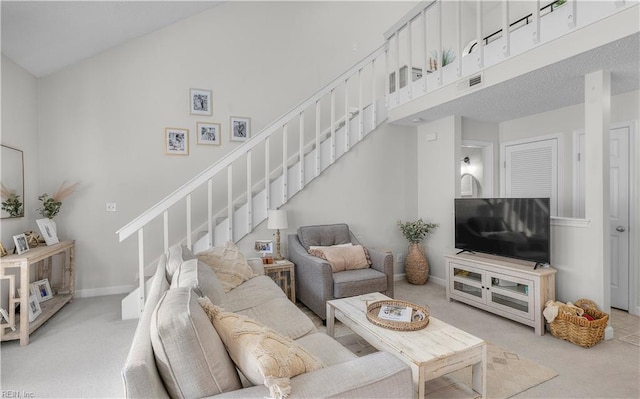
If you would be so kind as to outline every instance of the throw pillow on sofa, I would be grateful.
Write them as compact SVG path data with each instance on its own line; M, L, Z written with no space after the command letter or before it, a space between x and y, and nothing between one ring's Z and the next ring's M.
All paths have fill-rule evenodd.
M349 270L368 268L370 264L368 260L363 245L353 245L349 246L335 245L337 246L323 247L313 247L309 250L309 254L327 260L331 266L333 272L339 272Z
M214 271L206 264L196 259L191 259L183 262L175 272L171 284L171 288L182 287L191 287L200 296L207 296L213 303L218 305L222 304L225 298L225 293L223 288Z
M223 247L213 247L207 250L201 252L196 255L198 259L207 264L213 269L221 283L226 293L248 280L257 275L248 264L245 258L232 241L228 241Z
M270 391L271 398L278 399L287 397L291 391L290 378L294 376L319 369L324 367L323 363L292 340L279 334L275 331L245 316L225 311L221 308L212 304L208 298L204 297L198 300L207 314L237 367L253 385L264 384Z
M151 316L149 332L157 368L167 391L172 399L178 398L183 399L207 397L243 388L240 379L232 360L229 356L221 339L197 300L197 294L189 287L169 289L159 301Z

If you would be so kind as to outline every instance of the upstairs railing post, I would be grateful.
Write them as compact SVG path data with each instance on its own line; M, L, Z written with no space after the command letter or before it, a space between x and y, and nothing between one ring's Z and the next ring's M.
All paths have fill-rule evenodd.
M413 87L412 83L413 63L413 54L412 31L412 20L409 20L406 25L407 33L408 62L407 69L407 87L409 100L413 98Z
M283 147L282 151L283 155L282 166L283 174L282 185L283 183L282 190L283 188L282 202L278 205L281 205L286 202L287 202L288 198L288 159L287 161L288 155L288 123L285 123L283 127Z
M437 4L437 30L436 28L437 40L436 40L438 47L437 54L439 54L438 61L438 65L437 78L438 86L442 86L443 82L443 72L442 70L444 66L443 39L442 41L442 1L438 1Z
M316 146L315 153L315 177L318 177L320 175L321 167L321 122L320 118L321 116L320 102L321 101L317 100L315 106L315 148Z
M532 41L535 45L536 44L540 42L540 1L536 0L535 5L535 9L532 14L532 23L534 27L534 31L532 35Z
M428 72L430 67L429 63L429 59L427 45L427 18L426 9L421 10L421 19L422 43L421 47L423 66L423 92L427 93L426 92L427 88L427 80Z
M335 142L336 140L335 136L336 132L336 114L335 105L336 107L335 100L335 91L333 88L330 93L330 125L331 123L330 130L330 163L332 164L335 162L336 154Z
M509 10L509 0L502 0L502 21L503 43L503 47L502 51L504 57L508 57L510 54L510 33Z
M299 118L299 172L300 176L299 177L299 190L303 189L305 185L305 169L304 138L304 112L301 112Z
M375 129L377 125L377 104L376 97L377 93L376 88L376 59L373 59L371 65L371 73L372 79L371 77L372 93L372 107L371 111L372 129Z
M458 55L456 63L457 65L456 74L457 78L462 76L463 65L462 60L463 62L463 55L462 53L464 48L462 41L462 10L461 1L455 2L456 8L456 23L457 45L457 53Z
M363 137L364 133L363 105L363 77L362 68L358 72L358 138L360 141Z
M577 1L575 0L567 0L567 5L565 5L569 8L569 12L567 16L567 24L570 29L574 29L577 25L576 26L577 12ZM539 9L539 3L537 8Z
M350 145L350 128L349 105L349 91L348 93L349 87L348 88L349 77L345 81L344 107L345 111L345 118L344 116L345 123L344 128L345 126L345 143L344 152L348 152Z
M482 0L476 0L476 37L478 47L478 51L477 66L482 69L484 65L484 42L482 32L483 19L482 12Z

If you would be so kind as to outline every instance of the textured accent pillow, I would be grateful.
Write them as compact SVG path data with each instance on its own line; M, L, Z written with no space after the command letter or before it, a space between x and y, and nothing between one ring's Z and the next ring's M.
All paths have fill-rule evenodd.
M171 281L175 272L185 260L193 259L194 257L191 251L185 246L178 244L170 246L166 254L167 259L166 264L166 270L167 280Z
M287 397L291 391L290 378L308 372L324 367L322 362L288 337L282 336L273 330L245 316L225 311L221 308L212 304L208 298L204 297L199 299L200 304L206 312L236 365L248 380L254 385L263 384L270 390L271 398L279 399Z
M197 258L211 267L222 284L225 293L226 293L248 280L257 275L248 264L245 258L232 241L228 241L223 247L213 247L196 255Z
M328 261L330 264L334 273L343 271L368 268L370 264L365 253L364 247L360 245L355 245L353 246L335 246L313 249L308 252L312 255L319 257Z
M191 287L200 297L207 296L213 303L218 305L222 304L225 298L225 293L223 288L214 271L206 264L196 259L191 259L183 262L174 274L171 283L171 288L182 287Z

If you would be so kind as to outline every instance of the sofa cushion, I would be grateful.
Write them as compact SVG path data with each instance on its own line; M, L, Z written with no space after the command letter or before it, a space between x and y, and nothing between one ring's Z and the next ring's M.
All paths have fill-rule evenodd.
M367 269L349 270L333 274L334 286L334 298L342 298L356 296L374 292L381 292L387 290L387 275L372 268Z
M171 288L184 287L189 287L195 290L199 296L207 296L215 304L219 305L223 303L225 296L223 288L214 271L206 264L196 259L191 259L183 262L174 274L171 284Z
M169 282L171 282L173 278L173 275L178 268L179 268L183 261L195 258L194 257L191 251L185 246L178 244L169 247L167 252L166 273L166 277Z
M196 255L198 259L211 266L222 284L225 292L230 291L246 281L257 275L248 264L245 258L232 241L228 241L224 246L217 247L213 247Z
M290 339L279 334L275 331L245 316L224 311L219 307L214 305L205 298L201 298L200 302L223 341L236 365L247 379L256 385L263 384L268 387L272 398L285 398L290 392L290 378L294 376L319 369L324 366L321 362L302 347Z
M359 357L337 341L324 333L318 332L317 333L309 334L296 340L296 342L313 355L322 361L325 365L329 366L340 363L346 362Z
M251 308L260 304L279 297L286 298L286 294L276 285L270 277L266 276L257 276L243 283L239 286L226 294L225 300L221 306L227 311L236 312Z
M259 322L285 336L295 340L307 334L318 331L310 318L301 311L286 297L277 297L259 304L247 309L236 312Z
M151 318L150 336L155 356L155 361L167 391L172 398L200 398L242 388L236 369L226 350L222 341L204 311L197 301L197 294L190 288L174 288L166 292L159 302Z
M368 268L369 264L363 246L359 245L344 246L338 245L337 246L323 247L312 247L309 251L310 254L328 261L331 266L334 273L346 270L353 270L357 269Z
M305 247L306 251L309 251L310 246L330 246L340 244L351 243L351 235L347 224L332 224L330 225L325 225L303 226L298 229L298 237L301 244Z

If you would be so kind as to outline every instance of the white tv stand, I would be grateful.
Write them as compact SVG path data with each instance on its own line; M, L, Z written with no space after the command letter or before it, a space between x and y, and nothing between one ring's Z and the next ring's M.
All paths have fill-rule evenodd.
M490 255L462 253L457 255L445 255L446 263L446 296L449 301L454 299L533 327L537 335L543 335L545 331L545 321L542 313L545 303L549 300L555 300L555 279L556 269L549 267L538 268L534 271L534 262L530 262Z

